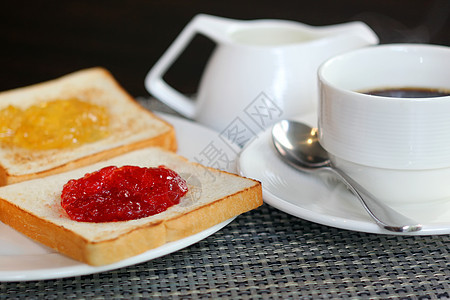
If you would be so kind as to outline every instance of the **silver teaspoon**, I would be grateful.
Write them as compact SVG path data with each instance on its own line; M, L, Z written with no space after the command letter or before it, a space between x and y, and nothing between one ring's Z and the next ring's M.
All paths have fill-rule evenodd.
M333 165L329 158L328 152L319 144L317 136L317 130L297 121L282 120L274 125L272 131L272 138L274 146L284 161L298 170L311 173L321 171L328 171L334 173L360 201L362 205L373 220L381 227L394 232L409 232L420 231L423 226L404 216L378 200L369 192L345 173Z

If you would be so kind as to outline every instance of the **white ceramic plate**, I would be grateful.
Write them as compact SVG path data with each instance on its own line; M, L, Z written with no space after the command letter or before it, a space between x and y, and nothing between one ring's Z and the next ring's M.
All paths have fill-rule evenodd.
M107 266L95 267L84 264L59 254L51 249L33 241L0 222L0 281L19 281L52 279L96 273L115 269L140 263L166 255L191 245L213 234L231 222L233 218L195 235L167 244L134 257ZM235 171L236 154L229 150L216 132L189 121L165 114L159 114L165 119L175 126L179 149L178 153L194 161L201 161L206 164L214 162L205 158L212 158L203 153L211 153L210 146L212 144L230 159L234 163L222 168L232 172Z
M239 157L238 168L240 173L245 176L262 181L264 201L275 208L297 217L321 224L343 229L372 233L389 234L393 233L378 227L366 213L357 200L343 185L334 180L328 182L314 176L302 173L286 165L278 156L272 142L270 128L256 138L245 147ZM423 235L446 234L450 233L450 199L446 201L437 201L425 204L403 205L392 205L392 207L401 213L423 224L423 230L415 233L394 233L396 234ZM297 119L314 126L316 117L312 115Z

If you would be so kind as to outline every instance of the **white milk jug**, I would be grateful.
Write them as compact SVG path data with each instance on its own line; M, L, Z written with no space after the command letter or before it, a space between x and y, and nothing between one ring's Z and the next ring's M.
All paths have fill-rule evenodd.
M317 71L320 64L330 57L349 50L378 43L378 38L368 26L360 22L354 22L329 26L315 27L292 21L278 20L263 20L241 21L201 14L196 16L183 30L160 59L149 72L145 80L146 89L158 99L186 117L193 119L220 132L234 128L237 132L245 130L248 138L280 119L312 112L316 109L318 100ZM218 44L208 62L201 79L197 96L193 99L187 97L167 84L162 78L166 71L188 45L196 33L204 35Z

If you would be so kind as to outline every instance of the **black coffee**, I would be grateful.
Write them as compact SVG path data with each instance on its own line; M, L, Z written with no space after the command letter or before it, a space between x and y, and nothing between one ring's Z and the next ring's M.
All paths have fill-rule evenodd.
M448 96L450 95L450 91L446 90L435 89L423 88L408 87L406 88L384 88L371 90L367 91L363 91L362 93L370 95L383 96L387 97L408 98L422 98L437 97Z

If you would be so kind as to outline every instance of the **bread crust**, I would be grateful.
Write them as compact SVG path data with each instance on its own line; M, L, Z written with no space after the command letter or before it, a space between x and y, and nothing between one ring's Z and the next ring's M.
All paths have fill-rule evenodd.
M60 226L58 226L27 211L9 202L4 199L0 199L0 220L11 227L36 241L37 241L71 257L75 258L76 257L83 261L85 260L84 249L88 243L88 241L82 237Z
M227 196L207 205L181 216L165 221L166 233L167 242L173 241L192 235L238 215L249 211L260 206L262 203L262 191L260 183L258 183L253 186L237 193Z
M92 164L101 161L135 150L150 147L160 147L175 152L177 149L177 143L174 129L170 128L168 131L154 138L145 140L130 144L128 144L113 148L77 159L68 162L56 167L48 169L43 171L20 175L9 174L5 169L0 166L0 186L7 185L20 182L56 174Z

